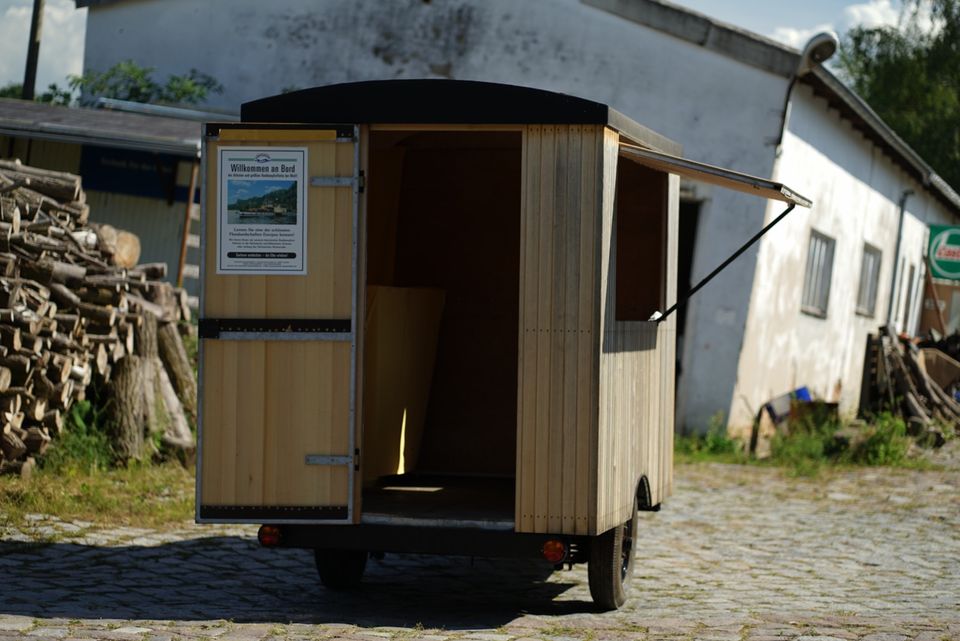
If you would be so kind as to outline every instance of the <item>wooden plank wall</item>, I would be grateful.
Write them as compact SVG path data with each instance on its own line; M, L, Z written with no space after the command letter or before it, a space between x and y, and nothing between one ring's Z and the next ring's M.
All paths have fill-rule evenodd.
M598 341L598 264L597 243L601 196L603 127L595 126L547 126L529 126L524 134L522 157L523 169L520 265L520 311L518 361L518 403L516 531L580 534L594 534L597 482L596 466Z
M627 520L630 516L638 481L643 475L648 478L652 504L658 504L671 492L674 412L675 314L661 324L633 321L621 322L615 321L616 273L613 252L616 246L614 216L616 169L619 134L606 129L603 146L605 172L603 185L601 281L600 288L603 298L600 315L598 474L596 529L601 532ZM667 258L666 307L676 300L676 288L679 178L669 176L666 206L669 218L666 228Z
M202 431L201 500L204 505L346 505L349 501L347 467L306 466L304 454L349 455L349 343L204 340ZM217 144L209 143L207 157L204 318L351 318L352 189L348 187L308 189L308 274L304 276L217 275L216 271L217 189ZM287 140L279 144L308 146L308 176L353 176L353 145L333 142L301 142ZM266 146L271 143L237 141L230 144Z

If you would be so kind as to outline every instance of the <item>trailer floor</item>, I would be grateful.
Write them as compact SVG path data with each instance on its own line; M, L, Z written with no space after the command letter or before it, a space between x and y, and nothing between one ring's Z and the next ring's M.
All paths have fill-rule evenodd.
M467 477L406 474L379 478L375 486L363 489L361 523L461 526L478 527L489 529L514 529L514 517L515 480L510 478Z

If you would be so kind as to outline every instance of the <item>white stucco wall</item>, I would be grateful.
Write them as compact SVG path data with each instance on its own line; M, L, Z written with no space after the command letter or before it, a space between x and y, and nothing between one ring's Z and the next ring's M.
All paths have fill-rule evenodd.
M929 223L949 223L952 217L942 205L834 111L828 111L824 99L815 98L809 87L801 86L794 92L790 123L775 170L776 179L786 182L816 203L810 210L797 208L762 241L730 415L731 428L747 428L759 407L766 401L804 385L823 399L840 402L842 411L853 414L858 406L866 336L885 323L890 293L901 195L906 188L915 192L907 201L900 254L907 269L900 280L901 297L908 286L913 289L910 318L904 322L902 298L893 317L899 329L916 327L922 260ZM837 240L826 319L804 314L800 309L809 239L812 228ZM876 310L872 318L856 313L856 306L864 241L882 250ZM781 203L771 203L766 213L769 220L784 209ZM906 282L910 264L917 266L912 284Z
M756 175L770 175L774 157L770 141L777 136L786 79L572 0L449 0L384 2L377 0L210 0L132 0L91 8L88 17L84 68L102 70L125 58L156 68L158 77L195 68L215 76L226 88L210 105L234 110L244 101L278 93L282 89L370 79L444 77L513 83L572 94L607 103L635 120L683 144L686 156ZM756 248L743 256L691 301L678 397L678 424L702 430L716 411L727 411L733 391L756 260ZM701 210L693 269L695 283L761 227L766 206L762 200L713 188ZM784 170L781 177L789 184L795 172Z

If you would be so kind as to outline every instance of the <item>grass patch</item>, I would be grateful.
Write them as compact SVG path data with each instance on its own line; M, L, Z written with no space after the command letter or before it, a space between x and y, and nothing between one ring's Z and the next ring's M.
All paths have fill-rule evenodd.
M0 524L16 527L24 526L27 514L54 515L64 520L88 521L98 525L131 525L154 527L178 525L192 517L194 510L194 474L175 462L157 465L134 463L126 467L115 467L116 459L102 412L92 403L83 401L75 404L65 418L63 431L44 456L38 460L38 468L29 479L12 476L0 476Z
M743 441L728 437L722 415L714 416L707 434L694 436L678 436L675 440L675 460L680 463L711 462L743 464L750 463L783 467L796 476L816 476L827 466L882 466L929 470L933 466L925 459L908 457L911 441L907 434L906 425L900 417L889 413L879 414L866 423L858 422L845 422L823 413L813 412L798 420L792 421L772 439L770 457L759 461L749 456Z
M114 526L125 525L158 528L177 526L192 518L194 513L194 475L176 463L160 465L136 465L129 468L89 472L76 470L63 474L46 469L39 470L29 479L8 476L0 477L0 504L4 505L0 518L4 526L23 527L27 514L43 514L54 515L66 521L87 521L99 526Z
M680 463L709 462L736 463L744 463L748 461L743 441L728 436L723 413L717 413L711 419L709 428L706 434L696 435L679 435L675 437L674 446L675 460Z

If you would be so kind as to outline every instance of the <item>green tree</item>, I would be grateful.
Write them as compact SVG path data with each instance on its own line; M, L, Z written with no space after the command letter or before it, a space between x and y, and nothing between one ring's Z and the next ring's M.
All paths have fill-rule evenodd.
M144 103L199 104L205 101L211 93L221 93L223 88L212 76L192 69L185 75L170 75L162 85L153 78L154 68L140 66L131 60L125 60L116 64L105 72L88 72L80 76L71 76L69 80L71 89L81 92L86 102L102 97Z
M846 33L841 42L839 64L841 75L862 98L955 189L960 190L960 0L906 0L898 27L856 28Z
M72 102L73 96L70 90L61 88L54 83L49 85L46 91L35 96L36 102L48 103L60 105L68 105ZM0 97L5 98L13 98L18 99L22 97L22 83L11 83L0 88Z

